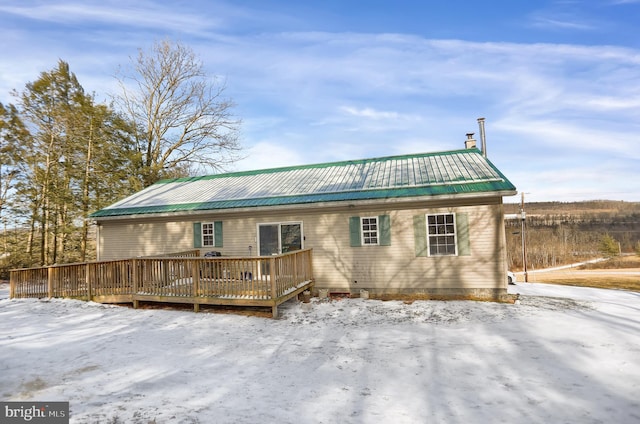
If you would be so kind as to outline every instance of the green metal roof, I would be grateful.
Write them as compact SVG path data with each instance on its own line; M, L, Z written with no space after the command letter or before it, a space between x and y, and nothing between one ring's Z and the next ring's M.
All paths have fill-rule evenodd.
M476 148L452 151L397 156L289 167L166 180L158 182L106 208L91 214L93 218L174 212L214 210L238 208L376 199L400 198L475 193L505 192L515 195L515 188L490 161Z

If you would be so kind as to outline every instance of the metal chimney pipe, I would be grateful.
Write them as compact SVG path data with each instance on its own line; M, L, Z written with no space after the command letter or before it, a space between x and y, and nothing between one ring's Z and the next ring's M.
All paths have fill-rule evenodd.
M487 157L486 145L485 128L485 118L482 117L477 119L479 126L480 131L481 143L482 153L484 157Z

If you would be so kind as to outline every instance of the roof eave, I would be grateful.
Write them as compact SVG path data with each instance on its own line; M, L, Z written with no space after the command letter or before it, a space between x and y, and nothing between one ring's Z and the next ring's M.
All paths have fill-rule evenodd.
M517 194L517 190L512 189L483 192L477 192L418 196L406 197L396 197L369 199L351 199L321 202L309 202L275 205L266 205L230 208L173 211L169 212L157 212L90 217L89 219L99 222L105 221L126 220L149 218L166 218L183 216L196 217L206 215L237 213L254 213L287 211L303 209L307 210L314 209L324 209L344 207L380 205L382 206L391 204L398 205L423 202L428 203L440 203L444 201L475 199L484 199L513 196Z

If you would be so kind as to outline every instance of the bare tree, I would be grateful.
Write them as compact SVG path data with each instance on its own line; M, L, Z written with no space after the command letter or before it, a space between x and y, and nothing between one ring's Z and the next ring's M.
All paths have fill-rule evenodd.
M223 96L226 87L217 77L206 75L201 62L190 48L176 42L162 41L154 44L148 52L140 50L137 58L133 59L130 72L117 76L122 91L116 100L137 126L136 134L139 174L142 185L146 186L166 177L185 176L198 170L208 168L213 170L222 169L239 158L238 126L241 122L230 113L235 103Z

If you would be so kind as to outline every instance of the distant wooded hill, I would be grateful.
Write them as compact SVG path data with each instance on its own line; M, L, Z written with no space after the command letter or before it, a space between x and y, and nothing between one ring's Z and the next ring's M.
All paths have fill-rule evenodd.
M609 235L618 241L621 253L632 253L640 240L640 202L631 202L598 200L600 201L568 202L539 202L525 203L526 219L526 244L528 269L537 269L561 265L600 255L600 246L603 236ZM522 269L522 251L521 222L518 216L521 207L520 203L505 203L504 208L506 217L505 224L506 229L508 262L511 269Z
M596 200L592 201L572 202L539 202L525 203L525 209L527 214L554 215L591 216L606 216L619 215L640 214L640 202L611 201L607 200ZM519 213L521 204L517 203L505 203L505 213L510 214Z

